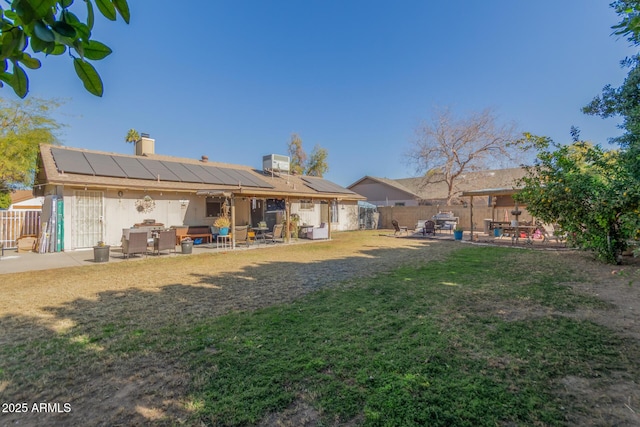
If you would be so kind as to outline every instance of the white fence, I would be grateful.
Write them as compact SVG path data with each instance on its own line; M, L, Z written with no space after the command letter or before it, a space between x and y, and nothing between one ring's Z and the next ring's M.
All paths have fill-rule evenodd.
M40 220L41 210L8 210L4 211L0 211L0 243L5 248L13 248L17 247L17 240L22 236L38 236L40 231Z

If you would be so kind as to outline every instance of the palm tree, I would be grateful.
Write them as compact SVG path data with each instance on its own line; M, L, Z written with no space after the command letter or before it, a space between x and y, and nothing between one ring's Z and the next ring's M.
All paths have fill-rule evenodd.
M141 138L140 139L140 135L135 129L131 128L127 133L125 140L125 142L130 143L134 143L138 142Z

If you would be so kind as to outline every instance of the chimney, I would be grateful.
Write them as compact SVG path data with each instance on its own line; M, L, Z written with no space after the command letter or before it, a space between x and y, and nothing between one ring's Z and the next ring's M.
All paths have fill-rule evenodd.
M138 156L144 156L155 153L154 147L155 145L155 140L149 137L149 134L143 133L142 132L140 140L135 143L135 154Z
M208 162L208 156L206 155L202 155L201 158L201 162L206 163Z

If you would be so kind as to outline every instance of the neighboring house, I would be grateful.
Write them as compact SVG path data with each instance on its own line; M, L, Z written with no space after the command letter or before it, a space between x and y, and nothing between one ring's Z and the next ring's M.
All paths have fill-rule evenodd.
M144 137L136 146L136 156L45 145L40 147L34 193L43 196L55 196L62 199L64 215L63 221L64 249L93 247L99 240L111 245L119 245L123 229L147 222L162 224L166 227L182 225L212 225L223 209L228 208L236 225L256 225L260 221L266 221L269 226L282 221L288 213L297 213L300 217L300 224L318 226L325 221L331 230L352 230L358 228L358 201L365 198L323 178L287 175L288 165L271 163L263 158L263 171L248 166L211 162L204 155L201 160L155 155L154 150L155 140Z
M365 197L368 203L378 206L418 206L421 199L421 197L418 193L404 185L398 180L368 176L367 175L346 188Z
M11 204L7 210L37 210L42 208L44 197L33 197L33 190L17 190L11 193Z
M448 191L445 182L429 183L422 177L417 178L391 179L366 176L347 187L347 188L366 197L367 201L378 206L394 206L445 205ZM511 188L516 186L516 181L524 175L525 171L521 168L511 168L494 170L467 172L461 175L455 183L454 204L465 204L466 200L460 198L462 192L494 188ZM492 202L490 196L478 197L474 202L478 205L483 203L488 207Z

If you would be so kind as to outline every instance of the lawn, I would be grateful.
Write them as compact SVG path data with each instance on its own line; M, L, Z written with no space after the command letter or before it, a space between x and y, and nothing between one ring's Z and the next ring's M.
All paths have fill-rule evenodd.
M19 421L21 425L80 425L152 424L157 425L307 425L428 426L636 425L640 376L640 344L612 319L620 313L614 299L600 297L595 290L607 278L606 286L637 294L626 278L570 252L545 252L382 237L377 233L339 233L331 243L290 246L235 254L160 259L10 276L25 286L10 289L16 303L2 306L0 344L0 397L3 402L37 402L70 403L71 413L0 414L0 423ZM37 279L59 274L44 294L50 302L29 304L28 295L39 294L25 284ZM146 272L138 284L126 279L141 269ZM69 283L84 280L86 291L81 291ZM19 316L14 308L37 305ZM622 297L630 305L638 300Z

